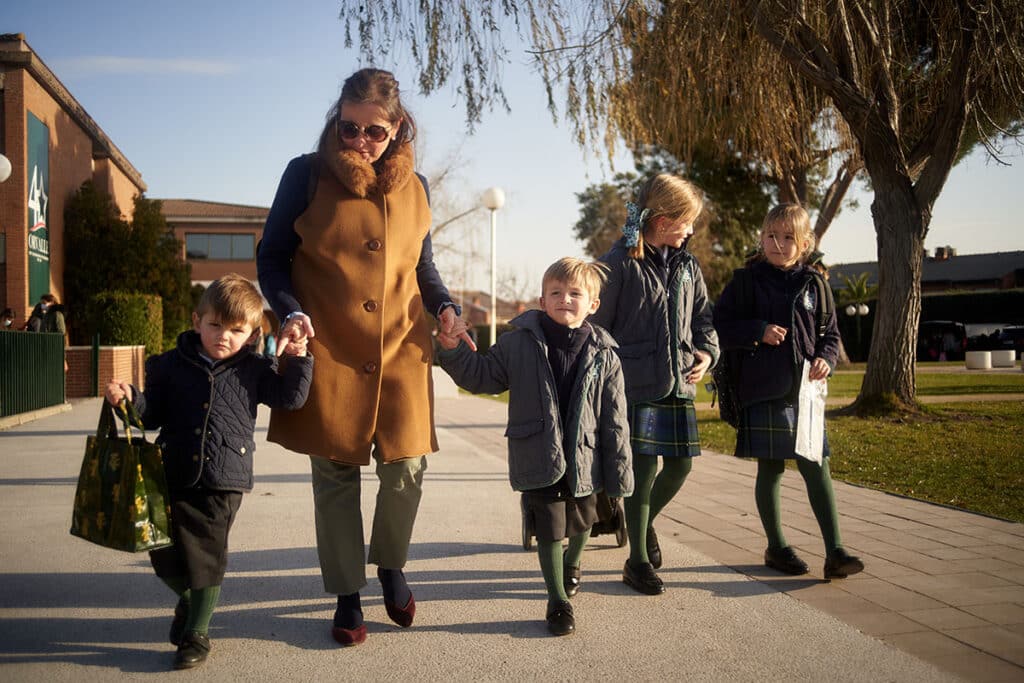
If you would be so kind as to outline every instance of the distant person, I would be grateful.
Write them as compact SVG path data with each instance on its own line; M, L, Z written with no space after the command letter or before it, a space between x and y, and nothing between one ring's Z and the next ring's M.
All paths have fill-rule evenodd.
M822 464L796 454L797 403L804 361L810 362L809 380L825 381L836 364L840 336L833 307L822 335L818 332L817 311L820 306L813 270L803 262L814 241L809 218L805 210L794 204L782 204L769 211L761 228L759 254L726 285L714 310L714 321L724 350L743 350L737 390L741 410L735 456L757 458L755 501L768 542L765 557L766 566L791 575L806 574L810 569L785 540L780 515L780 487L787 460L795 460L806 486L810 503L824 540L826 558L823 571L825 579L842 578L862 571L863 563L843 549L829 467L827 434L824 438ZM749 277L753 301L742 302L740 277Z
M431 252L429 195L425 179L414 171L414 121L402 103L398 83L388 71L364 68L347 78L321 132L317 152L292 159L284 173L267 219L257 260L261 288L282 324L277 344L308 339L317 360L309 401L299 412L272 410L268 440L310 456L318 552L325 591L338 597L331 629L332 637L343 646L358 645L368 637L359 596L366 583L366 563L376 564L388 618L404 628L412 625L417 603L403 573L419 505L427 454L437 451L431 383L432 341L427 314L437 317L443 331L451 331L460 312L438 274ZM367 555L361 505L361 468L375 460L379 487Z
M272 333L264 335L264 348L263 353L268 356L277 356L277 346L276 335Z
M718 358L718 340L712 324L710 303L700 265L684 248L704 205L700 189L688 181L672 174L658 174L640 186L636 204L630 203L623 235L600 260L609 266L608 280L601 294L602 304L590 321L607 329L617 342L616 351L622 363L629 410L629 423L635 491L624 503L630 550L623 569L623 582L642 594L657 595L666 590L655 570L662 565L662 553L654 527L656 517L680 490L692 468L693 458L701 454L694 398L700 381Z
M42 317L41 332L66 334L65 317L65 309L53 294L48 293L42 296L41 300L44 304L44 312Z
M462 321L449 333L439 332L441 365L461 387L474 393L496 394L509 390L508 445L509 476L513 489L522 492L524 514L532 519L537 539L538 556L548 595L546 620L549 631L558 637L575 631L575 617L569 599L579 589L581 556L597 517L597 493L603 490L611 497L629 496L633 488L623 378L611 335L584 319L598 309L603 272L599 265L564 257L548 268L542 279L541 310L526 311L512 320L513 330L502 335L486 353L475 354L455 336L466 326ZM562 538L568 538L568 548L562 552Z
M11 308L5 308L1 314L0 312L0 324L4 330L14 330L14 323L16 316L15 311Z
M24 326L23 329L30 332L43 332L43 321L48 303L47 298L53 295L46 294L41 297L31 312L29 317Z
M204 291L192 317L194 329L180 334L175 349L147 359L144 393L120 379L112 379L105 390L106 399L115 406L128 396L134 403L147 429L161 429L156 442L161 445L169 488L173 546L150 552L151 563L158 577L179 596L168 640L177 647L174 669L188 669L204 663L210 651L209 624L220 594L227 563L228 536L244 493L252 490L256 405L262 403L280 410L298 409L306 401L314 359L307 355L305 340L290 340L282 350L287 356L279 368L275 360L255 353L251 341L255 330L258 335L263 301L254 284L234 273L216 280Z

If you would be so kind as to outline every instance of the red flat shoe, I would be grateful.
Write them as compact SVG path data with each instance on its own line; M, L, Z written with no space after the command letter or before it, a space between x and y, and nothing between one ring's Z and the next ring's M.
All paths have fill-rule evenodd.
M340 644L347 647L357 645L365 642L367 635L367 630L364 623L353 629L348 629L336 626L332 626L332 637Z
M390 619L402 628L406 628L412 625L416 609L415 598L410 594L410 599L404 608L398 606L394 603L384 601L387 613Z

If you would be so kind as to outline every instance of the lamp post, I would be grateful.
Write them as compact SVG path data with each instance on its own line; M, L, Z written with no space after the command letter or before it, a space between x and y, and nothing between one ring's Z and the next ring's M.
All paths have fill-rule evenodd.
M504 206L505 197L503 189L496 187L486 189L482 196L482 203L490 212L491 248L490 287L491 304L490 327L490 346L496 342L496 319L497 315L496 272L497 255L496 242L496 212Z
M845 312L848 316L856 316L857 346L859 355L863 355L861 339L861 319L869 313L869 307L863 303L846 305Z

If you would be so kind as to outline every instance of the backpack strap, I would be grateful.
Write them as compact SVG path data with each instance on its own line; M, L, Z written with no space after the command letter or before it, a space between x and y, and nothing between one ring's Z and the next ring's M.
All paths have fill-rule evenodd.
M827 329L829 319L835 307L834 300L831 289L822 274L812 269L810 272L815 285L818 291L818 304L816 313L817 321L817 336L820 338L825 336Z

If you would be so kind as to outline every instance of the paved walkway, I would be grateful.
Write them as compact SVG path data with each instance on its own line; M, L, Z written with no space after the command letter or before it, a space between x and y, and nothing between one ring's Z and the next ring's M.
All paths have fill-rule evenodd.
M332 600L323 594L316 557L307 459L265 442L266 412L260 412L256 490L245 500L233 533L230 568L213 626L214 651L205 667L187 674L167 672L172 648L164 642L172 601L144 558L106 550L67 535L71 502L86 435L94 432L99 400L74 402L73 410L0 432L0 676L4 681L145 679L168 676L213 680L475 680L595 679L737 681L793 680L864 681L1020 681L1024 676L1024 533L1022 526L837 484L846 542L869 562L865 575L829 584L810 577L784 578L760 567L763 541L752 501L753 463L709 453L699 460L686 487L657 523L667 564L661 572L669 591L658 597L640 596L620 583L624 553L608 535L593 539L584 557L584 587L574 601L580 630L572 638L549 638L543 625L544 593L535 554L522 551L518 496L508 488L504 458L505 406L487 399L464 397L436 401L441 452L432 456L407 572L419 605L414 627L403 631L390 623L382 611L379 585L372 577L362 600L371 636L364 646L341 650L328 637ZM783 502L789 538L819 570L820 542L798 480L787 476ZM364 516L368 521L376 477L365 471Z
M673 551L696 550L722 564L890 644L973 681L1024 681L1024 525L836 482L835 488L845 546L866 561L866 571L842 581L825 582L821 579L824 560L820 534L799 475L790 473L784 478L782 496L784 530L789 541L812 566L811 575L793 578L763 567L764 536L753 498L756 463L709 451L696 462L687 483L656 523L667 567L673 565ZM458 424L464 437L488 449L503 448L504 404L466 408L453 401L439 407L439 422Z

